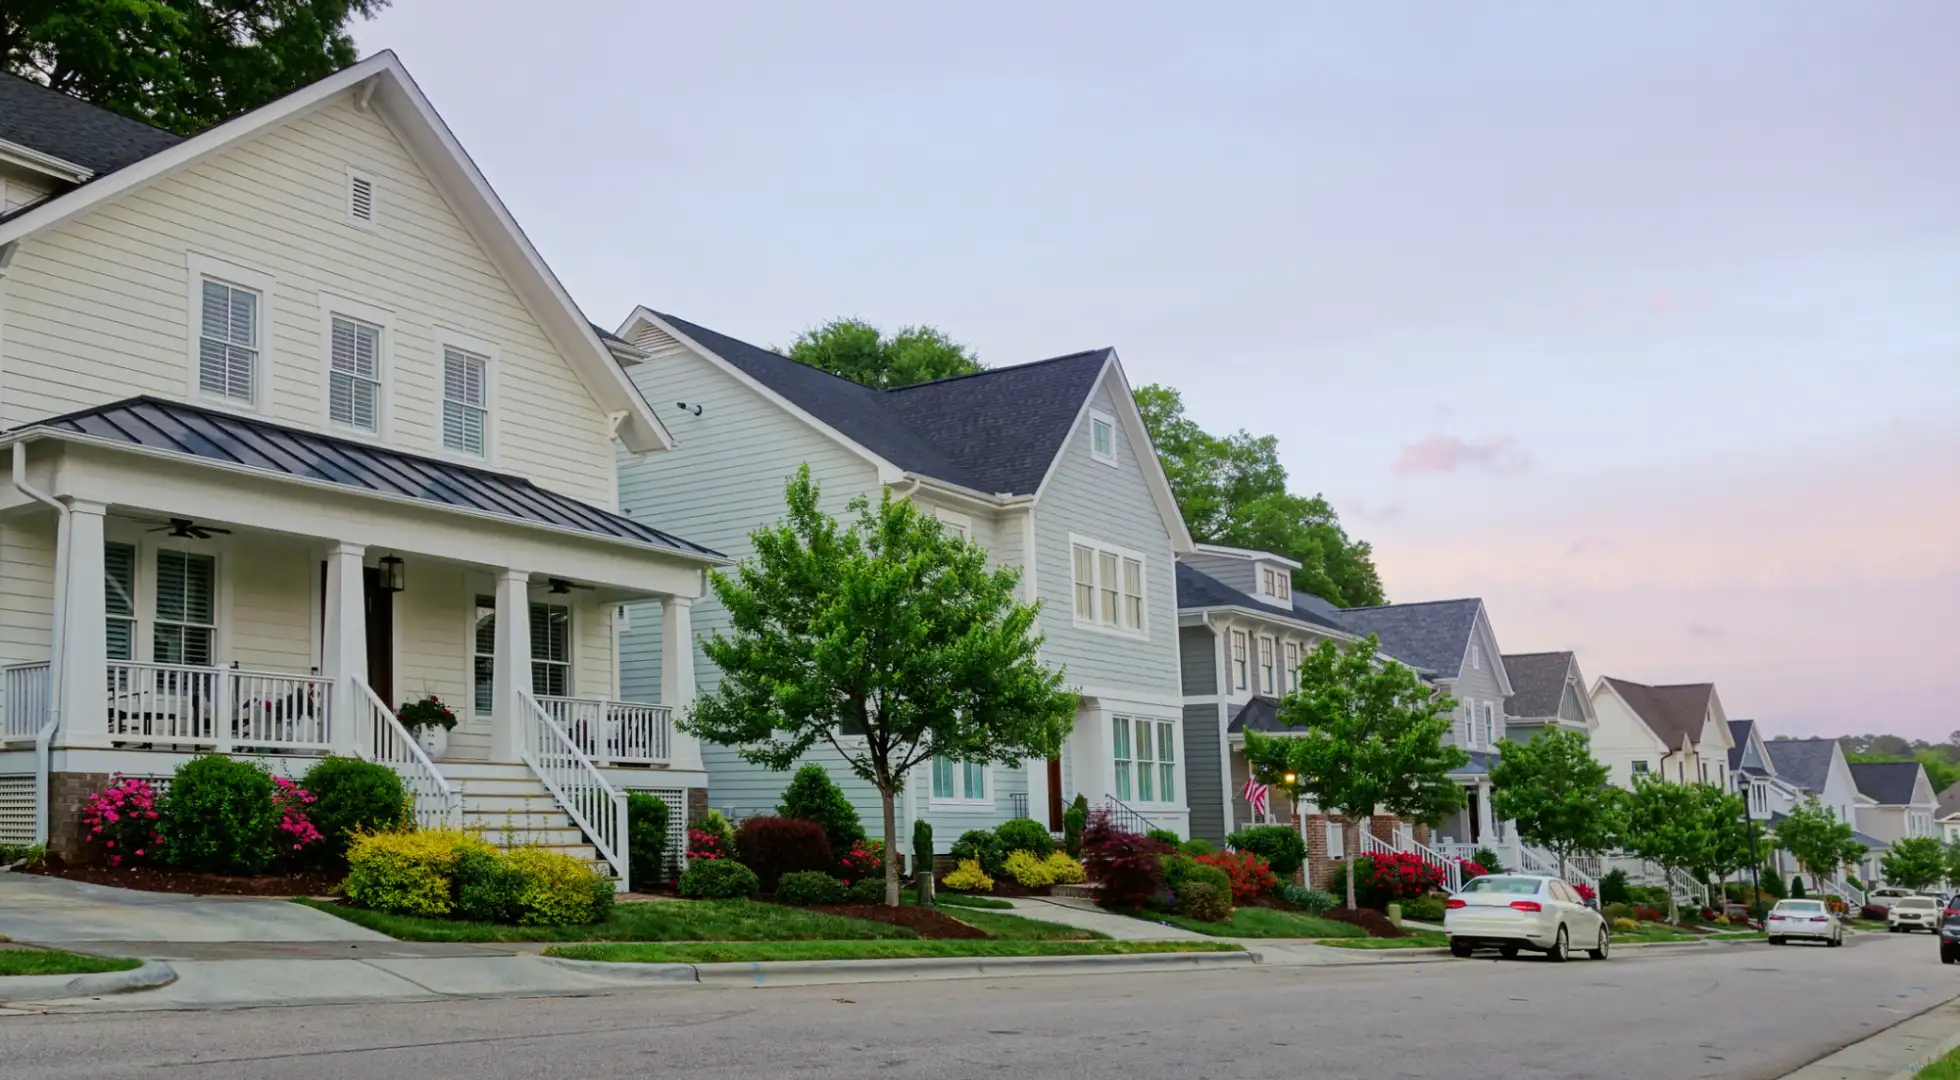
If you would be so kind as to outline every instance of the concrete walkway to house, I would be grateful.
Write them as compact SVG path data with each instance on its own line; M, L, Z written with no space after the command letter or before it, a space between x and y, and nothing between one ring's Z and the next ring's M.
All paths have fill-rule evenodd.
M1102 933L1115 940L1218 940L1186 929L1103 911L1089 900L1055 897L1011 899L1016 915Z
M195 896L127 890L37 875L0 872L0 933L17 941L48 945L147 942L155 943L290 942L392 942L387 936L286 900Z

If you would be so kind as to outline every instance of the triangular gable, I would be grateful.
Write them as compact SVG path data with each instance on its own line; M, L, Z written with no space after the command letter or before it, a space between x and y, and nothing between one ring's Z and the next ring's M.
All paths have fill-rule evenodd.
M1469 664L1469 643L1476 643L1484 650L1485 658L1500 686L1500 692L1507 697L1514 692L1493 628L1488 616L1487 606L1479 598L1470 636L1465 647L1465 654L1459 666L1459 672Z
M647 452L672 448L673 438L618 365L618 361L532 245L463 148L391 51L384 51L274 101L0 221L0 269L4 269L14 244L240 145L276 127L306 116L344 95L351 95L358 109L375 109L454 211L603 411L616 421L615 433L630 451Z
M1118 421L1124 428L1128 443L1135 451L1148 488L1169 536L1174 554L1187 554L1194 550L1194 542L1177 506L1174 494L1115 351L1111 348L1106 364L1096 384L1111 381L1111 397ZM1093 388L1084 398L1073 424L1070 437L1064 440L1034 496L1037 504L1052 483L1069 446L1078 438L1085 438L1088 418L1094 396Z

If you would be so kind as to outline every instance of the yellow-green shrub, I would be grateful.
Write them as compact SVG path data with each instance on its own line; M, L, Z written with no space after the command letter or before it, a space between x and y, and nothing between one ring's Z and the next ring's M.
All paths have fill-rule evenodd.
M517 902L521 910L518 922L531 925L580 925L601 922L610 914L615 894L612 883L582 861L563 853L535 847L517 847L503 854L504 859L525 878L518 891Z
M994 880L985 873L977 859L967 859L960 862L955 870L947 875L942 882L946 888L956 891L968 892L975 891L990 891L994 885Z
M437 917L450 915L453 909L451 880L458 860L465 851L477 851L487 855L493 851L477 834L453 829L436 829L407 832L356 833L347 851L349 872L344 886L349 899L366 908L399 914Z
M1617 932L1637 932L1641 929L1639 923L1636 919L1624 918L1612 919L1612 928Z
M1024 888L1038 888L1050 885L1054 882L1053 873L1043 859L1028 851L1019 850L1009 853L1005 860L1005 872Z
M1043 862L1053 884L1079 884L1087 881L1086 870L1082 863L1061 851L1055 851Z

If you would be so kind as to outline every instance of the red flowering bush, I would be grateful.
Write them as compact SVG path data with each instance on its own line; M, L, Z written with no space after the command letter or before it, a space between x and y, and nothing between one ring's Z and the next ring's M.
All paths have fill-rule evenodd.
M688 841L687 856L690 861L727 859L734 857L726 840L721 834L697 828L688 829Z
M1654 908L1645 906L1635 906L1634 911L1634 917L1640 921L1659 922L1663 917L1660 911Z
M119 867L126 860L145 860L155 857L162 842L158 829L158 795L148 780L112 774L109 785L86 801L81 815L87 839L100 847L110 865Z
M1483 866L1471 859L1457 859L1462 880L1466 882L1477 877L1485 876L1490 872Z
M1090 813L1084 833L1082 850L1084 865L1089 881L1097 885L1097 903L1112 908L1140 908L1164 889L1163 856L1175 850L1170 845L1120 828L1113 823L1105 810Z
M882 841L861 840L854 843L848 852L840 856L837 876L847 886L861 880L870 879L882 880L884 875L884 846Z
M1579 895L1582 900L1591 903L1597 899L1597 890L1592 886L1579 882L1569 882L1570 887Z
M1418 899L1428 893L1442 888L1445 877L1441 868L1426 862L1419 855L1408 852L1397 852L1373 855L1358 860L1355 868L1357 901L1366 907L1383 908L1387 903Z
M1236 851L1197 856L1195 862L1223 870L1229 878L1232 898L1235 903L1244 904L1270 893L1278 886L1279 881L1266 859L1250 851Z

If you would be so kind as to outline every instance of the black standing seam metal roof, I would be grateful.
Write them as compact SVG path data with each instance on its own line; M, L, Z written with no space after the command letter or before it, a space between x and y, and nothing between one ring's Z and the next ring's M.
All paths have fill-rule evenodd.
M861 446L905 470L988 494L1031 494L1037 491L1113 351L1106 348L886 390L871 388L669 314L655 312L679 332Z
M529 524L539 524L668 549L690 555L720 560L720 553L620 515L543 488L523 478L433 458L424 457L182 403L139 397L24 425L12 430L51 429L287 476L318 480L359 491L406 497L438 506L487 513Z

